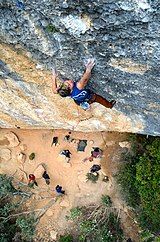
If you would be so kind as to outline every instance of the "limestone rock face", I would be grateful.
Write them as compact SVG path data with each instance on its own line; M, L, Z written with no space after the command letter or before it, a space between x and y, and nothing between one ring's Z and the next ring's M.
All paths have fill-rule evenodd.
M84 131L94 131L98 130L128 132L133 132L156 135L160 135L160 65L160 32L160 1L136 0L121 1L109 0L57 1L49 0L23 1L7 0L0 2L0 36L1 40L0 63L1 70L0 91L0 127L35 128L63 128ZM89 57L94 57L96 61L89 87L94 91L110 100L116 98L117 104L111 111L98 104L93 104L91 110L83 111L69 98L61 98L51 92L51 68L55 66L60 76L78 80L84 71L84 64Z
M1 159L7 161L9 161L11 158L11 153L10 149L6 148L2 148L4 149L0 149L0 162L1 160Z
M8 132L10 133L5 134L5 139L6 137L9 142L9 147L14 147L18 146L20 142L18 138L13 132Z

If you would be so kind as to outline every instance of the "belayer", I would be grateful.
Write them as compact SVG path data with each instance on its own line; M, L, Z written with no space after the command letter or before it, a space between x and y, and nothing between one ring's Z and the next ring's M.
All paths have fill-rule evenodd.
M38 186L37 181L36 183L36 178L34 174L29 174L28 185L30 188L34 188L34 185Z
M53 93L58 93L61 97L65 97L69 96L70 97L74 100L77 105L79 105L85 110L89 109L91 104L95 102L99 103L107 108L111 108L110 109L114 106L116 102L115 100L109 101L104 98L101 96L86 88L86 86L90 78L92 69L93 68L95 64L94 59L89 59L86 65L86 69L83 75L79 81L77 82L72 81L74 80L64 80L58 87L57 84L56 80L57 76L56 72L53 68L52 73L52 87Z

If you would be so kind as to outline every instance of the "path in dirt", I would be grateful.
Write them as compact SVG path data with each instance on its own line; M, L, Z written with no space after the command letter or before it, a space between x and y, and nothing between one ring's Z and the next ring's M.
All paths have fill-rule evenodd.
M54 230L60 234L68 230L71 225L66 218L71 208L79 206L86 206L93 203L100 203L102 194L107 194L111 196L114 206L120 211L120 215L126 235L134 239L134 241L138 242L138 228L129 214L129 211L126 205L121 198L114 179L113 176L117 171L120 161L122 150L118 142L126 141L128 136L127 134L116 133L112 132L99 132L93 133L71 132L70 137L75 140L68 142L64 140L65 135L69 135L69 130L19 130L21 129L11 130L5 129L0 131L0 152L1 156L0 163L0 173L5 173L11 175L15 174L15 181L20 180L25 183L27 183L26 175L21 171L24 170L27 175L34 172L38 165L42 163L44 164L50 177L50 185L46 184L43 178L37 179L38 186L32 191L36 194L27 202L27 206L31 208L40 208L46 205L52 198L56 196L55 187L57 184L62 185L66 192L66 196L58 198L57 202L47 210L45 214L41 219L37 229L38 238L41 238L50 232L52 236ZM102 171L100 178L96 184L91 183L90 181L86 182L86 175L92 165L101 163L102 167ZM100 147L104 152L102 159L96 159L92 162L83 162L83 159L89 156L92 149L92 147ZM68 148L72 154L70 163L66 163L64 157L59 155L60 151ZM84 152L77 152L77 144L80 139L87 140L87 146ZM6 134L10 134L11 132L17 136L19 141L7 138ZM25 154L26 159L24 163L18 160L18 155L21 153ZM57 146L51 146L53 137L58 137L58 142ZM102 181L105 173L110 178L108 183ZM29 160L29 155L34 152L35 154L35 160ZM51 241L49 237L47 241Z

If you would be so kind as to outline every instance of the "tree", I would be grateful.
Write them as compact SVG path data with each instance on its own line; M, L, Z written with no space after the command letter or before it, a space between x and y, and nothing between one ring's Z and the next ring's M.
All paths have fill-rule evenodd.
M19 237L19 241L32 241L32 238L34 234L36 220L33 213L24 212L23 207L24 203L29 196L26 197L27 193L22 191L17 190L13 185L12 180L13 182L13 178L6 175L0 175L0 232L1 236L0 238L0 242L9 242L15 240L13 239ZM24 197L25 194L25 199Z

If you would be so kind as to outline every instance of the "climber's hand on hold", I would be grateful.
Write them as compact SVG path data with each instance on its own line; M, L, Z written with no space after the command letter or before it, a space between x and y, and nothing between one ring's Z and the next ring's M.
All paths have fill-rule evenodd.
M92 58L93 59L88 59L86 66L85 64L86 67L86 71L92 72L91 71L93 68L95 64L95 60Z
M93 59L88 59L87 63L86 64L85 63L86 69L83 75L79 81L77 83L77 88L80 90L82 90L87 84L89 80L91 75L91 71L95 64L95 60Z
M55 93L57 93L57 88L56 77L58 76L56 72L56 69L54 68L52 68L52 89L53 93L57 94Z
M54 76L56 78L58 75L55 68L53 66L52 71L53 78Z

